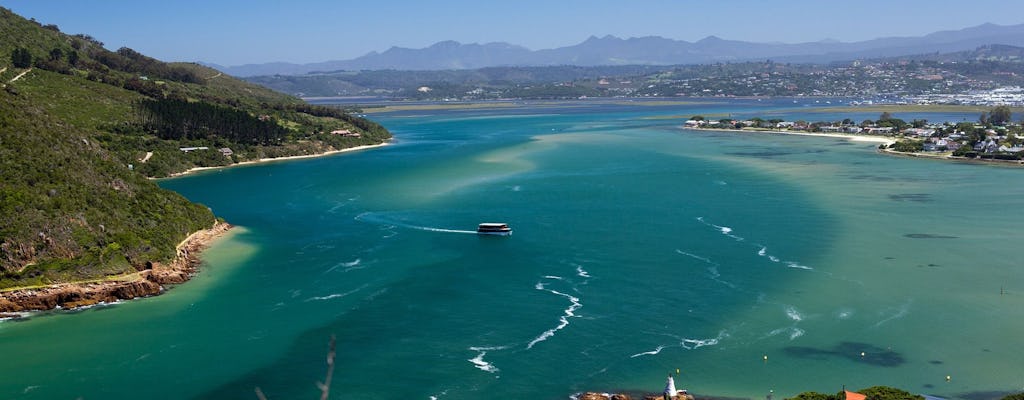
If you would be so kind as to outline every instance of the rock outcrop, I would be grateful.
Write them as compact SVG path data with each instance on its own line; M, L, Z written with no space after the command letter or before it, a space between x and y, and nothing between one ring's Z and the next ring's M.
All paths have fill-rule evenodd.
M166 264L158 263L150 263L146 269L137 273L106 281L59 284L42 288L0 292L0 314L53 309L58 307L68 309L97 304L157 295L163 292L165 284L178 284L189 280L201 263L199 254L209 243L229 230L232 226L226 223L217 223L212 228L194 233L179 245L177 258Z

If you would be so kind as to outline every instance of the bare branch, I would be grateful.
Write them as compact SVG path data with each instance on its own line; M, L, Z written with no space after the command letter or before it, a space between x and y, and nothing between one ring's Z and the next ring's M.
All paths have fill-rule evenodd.
M334 368L335 353L336 345L335 335L332 334L329 345L329 352L327 358L327 363L328 367L324 383L317 383L321 390L321 400L328 400L330 387Z

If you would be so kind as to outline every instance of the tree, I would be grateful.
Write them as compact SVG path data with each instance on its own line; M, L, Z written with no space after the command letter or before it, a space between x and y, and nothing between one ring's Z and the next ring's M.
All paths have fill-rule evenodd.
M67 61L70 66L76 66L78 62L79 58L79 55L77 51L70 51L67 56Z
M913 119L911 123L914 128L922 128L926 126L927 124L927 120L925 119Z
M864 394L868 400L924 400L923 396L912 394L903 390L885 386L876 386L859 390L858 393Z
M693 116L689 119L696 121L701 121L705 119L703 116L699 115L694 115L696 116Z
M989 113L989 122L993 124L1002 126L1011 121L1012 113L1010 107L1006 105L1000 105L992 109Z
M880 115L879 120L879 121L883 121L892 119L892 115L888 112L884 112Z
M13 66L17 68L27 68L31 67L32 63L32 55L28 49L19 47L13 50L12 53L11 58Z
M50 51L49 56L51 61L60 61L63 57L63 51L59 48L54 48Z
M979 117L979 123L983 125L987 125L989 123L988 119L988 115L986 112L982 112Z

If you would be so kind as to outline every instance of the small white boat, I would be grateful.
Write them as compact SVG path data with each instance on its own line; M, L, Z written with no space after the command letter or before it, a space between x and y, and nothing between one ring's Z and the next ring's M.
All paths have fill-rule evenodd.
M510 236L512 232L511 228L505 223L482 223L478 225L477 233L481 235L487 235Z

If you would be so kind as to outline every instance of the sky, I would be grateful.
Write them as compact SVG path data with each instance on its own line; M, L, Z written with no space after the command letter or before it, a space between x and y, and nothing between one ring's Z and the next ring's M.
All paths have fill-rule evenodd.
M575 45L592 36L614 35L621 38L655 36L693 42L712 35L731 40L795 43L830 39L848 42L895 36L920 36L936 31L961 29L986 23L1013 25L1024 23L1024 0L782 0L475 0L303 0L281 1L251 0L98 0L0 0L0 5L44 24L54 24L67 34L86 33L103 42L112 51L125 46L164 61L205 61L226 66L272 62L306 63L356 58L372 51L382 52L391 47L424 48L440 41L453 40L465 43L505 42L536 50Z

